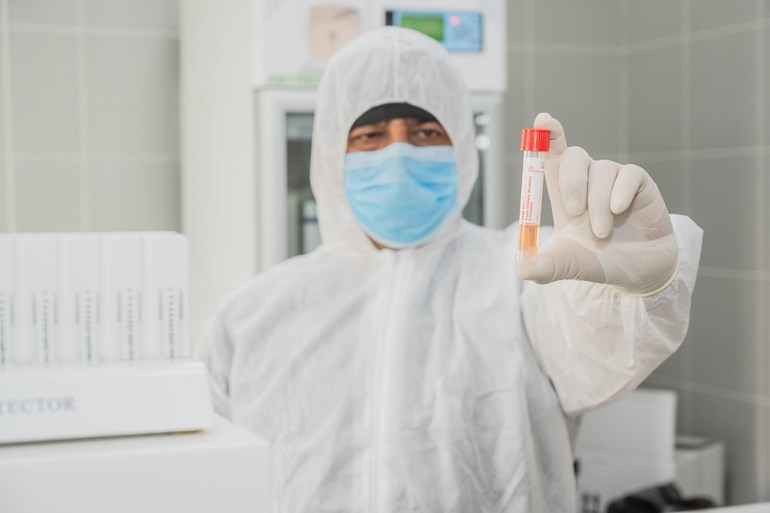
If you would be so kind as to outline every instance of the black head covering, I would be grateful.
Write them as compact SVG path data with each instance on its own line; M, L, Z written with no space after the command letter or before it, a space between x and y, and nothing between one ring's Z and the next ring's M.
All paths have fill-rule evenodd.
M437 123L437 119L431 114L425 110L407 103L389 103L378 105L370 109L360 116L352 125L351 130L361 126L373 124L397 118L409 118L416 119L421 122L433 121Z

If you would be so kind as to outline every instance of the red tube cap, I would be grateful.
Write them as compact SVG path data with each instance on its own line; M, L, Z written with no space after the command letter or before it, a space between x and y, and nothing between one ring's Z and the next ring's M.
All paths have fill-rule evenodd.
M522 129L521 151L525 151L548 152L550 147L550 131L541 129Z

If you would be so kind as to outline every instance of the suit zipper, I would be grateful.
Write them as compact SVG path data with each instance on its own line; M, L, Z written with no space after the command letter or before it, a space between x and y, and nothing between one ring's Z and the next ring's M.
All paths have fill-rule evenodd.
M380 449L381 445L380 440L382 429L384 394L388 391L385 382L389 379L383 374L383 370L386 366L389 354L388 343L391 337L394 316L393 312L396 304L395 298L400 289L403 273L397 272L401 266L399 253L394 250L389 263L389 273L385 276L388 282L386 295L383 302L384 309L378 331L381 335L377 338L377 345L375 349L375 359L373 383L372 426L372 453L370 463L370 512L375 513L379 512L379 489L380 475L379 471Z

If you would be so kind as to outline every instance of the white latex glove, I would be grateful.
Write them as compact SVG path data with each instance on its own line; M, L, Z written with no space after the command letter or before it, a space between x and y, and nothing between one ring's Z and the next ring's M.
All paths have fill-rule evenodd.
M645 170L635 165L623 165L607 160L592 160L585 150L579 147L568 147L561 123L546 113L540 113L535 119L534 128L550 130L550 158L546 166L545 177L553 214L555 233L547 247L539 252L533 261L518 265L520 277L543 284L566 279L575 279L612 285L621 292L637 296L651 295L663 289L673 280L678 268L677 243L667 208L657 187Z

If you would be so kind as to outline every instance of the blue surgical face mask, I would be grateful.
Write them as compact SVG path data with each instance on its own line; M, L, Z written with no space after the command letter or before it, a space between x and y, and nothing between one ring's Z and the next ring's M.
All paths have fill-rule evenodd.
M345 191L348 203L365 232L376 241L386 246L400 248L417 245L428 240L446 221L461 209L456 202L458 182L454 147L448 146L435 146L417 147L404 143L394 143L380 150L348 153L345 158Z

